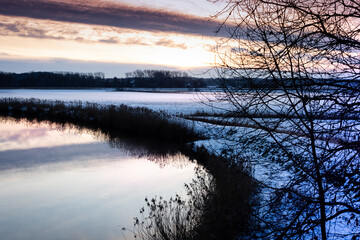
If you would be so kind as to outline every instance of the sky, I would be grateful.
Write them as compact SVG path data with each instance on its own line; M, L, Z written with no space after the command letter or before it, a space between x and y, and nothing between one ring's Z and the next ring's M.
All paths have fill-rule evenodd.
M94 72L104 72L107 77L123 77L125 73L139 69L157 69L186 71L199 76L213 65L216 57L214 50L217 41L223 37L223 33L215 34L216 29L220 24L209 17L221 9L221 4L215 4L205 0L66 0L0 0L0 71L11 72L51 71Z

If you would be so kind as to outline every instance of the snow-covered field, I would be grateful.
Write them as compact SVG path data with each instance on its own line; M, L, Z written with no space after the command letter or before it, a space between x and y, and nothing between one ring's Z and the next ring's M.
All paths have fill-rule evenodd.
M134 107L146 107L156 111L165 111L171 114L189 114L198 111L211 111L209 104L214 104L209 102L209 99L216 100L211 92L204 92L200 93L196 92L179 92L175 93L145 92L128 92L104 90L33 90L13 89L15 90L0 89L0 98L10 97L13 98L17 97L26 98L34 98L51 100L72 101L95 102L101 104L123 104ZM214 105L217 107L225 107L229 105L223 102L218 102Z

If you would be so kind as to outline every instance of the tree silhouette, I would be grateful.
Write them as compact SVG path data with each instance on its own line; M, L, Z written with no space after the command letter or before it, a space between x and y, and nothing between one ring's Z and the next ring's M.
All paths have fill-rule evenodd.
M264 186L263 202L256 217L265 228L261 233L257 232L253 237L273 239L299 239L310 237L323 240L336 237L354 239L359 238L360 193L360 160L359 156L360 110L360 3L356 0L306 0L302 1L290 0L230 0L226 1L217 0L213 2L224 2L226 6L213 17L223 20L220 28L227 30L230 37L218 43L218 57L217 70L222 79L223 92L217 95L218 99L230 102L233 108L229 110L225 120L227 125L247 126L240 134L233 134L238 128L228 131L227 138L235 142L241 159L246 159L256 165L259 173L260 166L267 165L269 177L254 173ZM255 155L255 148L262 154ZM244 81L252 85L244 87Z

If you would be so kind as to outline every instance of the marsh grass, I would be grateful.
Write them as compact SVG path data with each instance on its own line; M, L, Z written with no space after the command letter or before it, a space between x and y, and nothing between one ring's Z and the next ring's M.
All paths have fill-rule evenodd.
M30 121L44 121L46 120L60 124L72 124L88 128L95 131L100 130L104 133L111 136L127 136L131 138L138 138L147 139L151 141L173 144L180 144L204 138L197 133L183 121L172 117L164 113L159 113L143 107L131 107L124 105L102 105L94 103L75 101L69 102L32 99L10 98L2 98L0 101L0 115L5 116L10 116L17 119L26 119Z
M215 191L211 193L211 197L205 198L205 209L202 216L202 220L199 225L197 237L194 239L233 239L239 237L243 240L251 232L256 231L257 227L253 218L253 214L258 203L257 200L259 187L251 176L252 168L243 166L241 159L231 159L211 154L203 147L197 147L193 152L194 147L190 148L190 151L186 153L190 158L195 159L204 166L214 179L213 183Z
M151 199L145 198L146 206L140 209L140 217L134 218L134 230L122 229L130 231L134 234L134 238L146 240L161 240L172 239L176 240L195 239L198 232L199 222L201 222L202 214L206 208L205 203L207 198L210 198L215 191L213 182L213 178L204 168L200 166L196 168L196 176L190 184L185 184L186 194L185 196L176 195L175 197L166 200L161 197L155 197Z
M157 197L150 199L145 198L146 206L140 210L141 216L134 219L134 227L132 231L135 239L152 240L158 239L162 240L173 239L177 240L194 239L223 239L246 238L256 227L252 221L252 215L256 201L257 186L248 175L245 169L240 164L231 164L230 166L226 160L208 153L205 148L201 147L194 151L187 148L187 155L195 159L204 166L196 168L196 176L191 183L185 184L186 196L182 197L177 195L169 200L166 200L161 197Z

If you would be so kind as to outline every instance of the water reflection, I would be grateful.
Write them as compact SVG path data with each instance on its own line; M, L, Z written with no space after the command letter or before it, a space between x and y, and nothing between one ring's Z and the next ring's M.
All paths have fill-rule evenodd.
M146 140L130 136L122 136L106 134L99 130L95 131L76 125L70 124L60 124L47 121L38 122L33 120L32 122L22 119L16 119L9 117L0 117L0 159L4 159L0 164L0 170L12 168L26 168L35 165L42 165L46 163L63 162L77 160L85 160L93 158L100 159L103 154L107 155L116 153L116 155L123 155L141 158L143 157L158 164L161 168L169 164L180 167L189 164L189 160L177 150L177 146L169 144ZM110 152L108 147L118 149L121 151ZM36 156L36 158L28 159L26 155Z
M122 226L132 226L132 219L143 205L145 196L151 197L158 195L169 197L182 191L184 183L190 182L194 175L195 164L189 162L186 157L172 150L161 148L151 150L146 143L140 143L138 148L135 140L127 141L73 127L39 123L33 123L1 119L0 125L0 236L5 239L120 239Z

